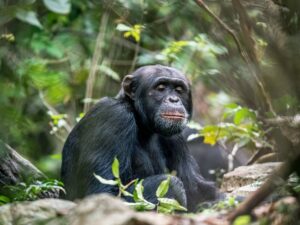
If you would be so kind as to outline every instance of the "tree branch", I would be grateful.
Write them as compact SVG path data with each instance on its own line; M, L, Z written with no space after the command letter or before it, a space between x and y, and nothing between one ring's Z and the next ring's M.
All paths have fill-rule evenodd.
M106 11L102 17L99 29L99 32L96 40L96 44L92 60L91 68L89 74L86 85L86 91L84 101L84 113L85 113L90 109L91 105L91 100L93 95L93 91L94 85L96 78L96 74L99 60L102 54L102 48L104 40L106 28L107 26L109 15Z
M241 33L242 39L246 49L245 54L245 58L244 58L247 64L248 68L250 72L254 78L266 102L271 113L272 113L274 117L276 114L272 104L269 96L266 90L262 80L258 76L261 72L260 66L257 58L255 42L252 37L252 26L249 18L245 9L239 0L232 0L232 4L239 16L239 21L241 29ZM252 63L255 66L256 70L254 70L251 66Z
M250 72L254 78L257 83L262 94L269 108L270 112L274 115L276 115L275 110L274 110L269 97L266 91L262 82L258 77L256 73L250 64L254 64L259 69L256 57L256 52L254 55L253 50L256 48L253 48L254 43L251 38L251 34L249 37L249 33L251 30L251 25L245 10L239 1L240 0L232 0L232 3L237 11L240 17L240 27L241 25L244 41L246 43L248 43L248 48L247 46L246 51L240 42L240 41L234 30L231 28L215 14L211 11L209 7L205 4L203 0L194 0L196 3L198 5L206 11L209 15L213 17L220 26L230 35L231 35L239 51L242 58L245 62ZM251 57L248 56L251 55Z
M242 46L234 30L231 28L215 14L211 10L204 2L203 0L194 0L196 3L198 5L206 11L209 15L213 17L220 26L231 36L236 44L237 47L241 55L245 62L247 62L247 57L245 51L244 51Z

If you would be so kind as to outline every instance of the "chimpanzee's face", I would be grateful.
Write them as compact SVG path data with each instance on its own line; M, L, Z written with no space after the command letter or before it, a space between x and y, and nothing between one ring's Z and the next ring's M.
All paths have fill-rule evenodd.
M136 81L136 90L134 96L135 107L139 115L143 122L143 125L148 127L155 132L165 136L170 136L181 132L186 125L191 115L192 106L191 95L189 84L185 76L174 68L159 66L159 70L154 70L146 70L141 73Z

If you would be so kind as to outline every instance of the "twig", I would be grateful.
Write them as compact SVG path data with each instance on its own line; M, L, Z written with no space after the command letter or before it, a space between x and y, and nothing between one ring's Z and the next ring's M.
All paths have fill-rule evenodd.
M99 60L102 54L102 48L104 40L105 35L105 31L107 26L109 15L106 11L102 17L99 29L99 32L96 40L96 44L92 60L91 68L89 74L86 84L86 87L85 100L90 99L92 98L93 94L94 83L95 83L97 69ZM91 101L85 101L84 104L84 113L85 113L90 109L91 105Z
M114 37L113 36L111 40L115 43L130 49L134 49L136 48L136 44L133 43L123 38L121 38L117 36ZM154 51L144 48L140 46L139 45L139 49L137 49L141 52L152 54L155 53Z
M270 124L273 125L284 125L296 128L300 128L300 114L296 114L295 116L281 116L270 119L266 119L265 121Z
M205 10L208 14L212 16L223 29L229 34L230 34L235 42L238 49L243 60L245 61L248 68L252 75L256 81L266 101L270 111L273 115L276 115L275 110L274 110L269 97L266 91L262 82L258 77L256 73L250 65L251 65L251 61L249 58L247 51L245 51L238 38L234 30L231 28L215 14L211 11L209 7L205 4L203 0L194 0L197 4ZM247 18L247 14L239 12L238 10L238 13L243 14L242 18L244 19ZM238 0L239 6L238 4L238 8L242 8L244 10L242 6ZM237 2L233 0L233 4ZM245 22L240 20L240 23ZM241 15L240 15L240 19L241 19Z
M247 62L247 57L237 36L234 30L232 29L223 21L215 14L210 9L204 2L203 0L194 0L196 3L198 5L204 9L208 14L214 18L217 22L228 34L232 36L233 39L236 44L239 51L241 55L245 62L246 60Z
M57 60L47 59L45 61L46 64L61 64L69 61L69 58L67 57L62 58Z
M232 0L232 4L239 16L239 20L241 29L241 33L243 40L243 42L246 48L245 54L245 58L244 58L247 64L249 70L258 85L263 96L268 106L271 113L272 113L274 117L276 114L272 104L269 96L266 90L262 80L258 77L257 72L261 73L260 67L255 50L255 43L251 36L252 28L251 24L246 11L243 6L239 0ZM251 66L249 65L254 64L256 68L255 72Z
M227 159L228 157L228 171L232 171L234 168L234 160L238 151L240 148L239 149L239 145L237 142L234 146L232 151L231 152L230 154L229 152Z
M135 67L137 60L139 50L140 44L140 43L139 41L136 45L134 53L134 57L132 61L130 71L129 69L130 73L132 73Z
M264 155L271 153L273 151L269 148L261 148L257 150L248 160L246 164L247 165L251 165Z
M39 92L39 96L44 106L54 115L59 115L60 113L46 101L42 92ZM65 123L64 122L63 126L66 130L69 134L70 133L72 129L70 125L71 124L66 123L68 122L66 120Z

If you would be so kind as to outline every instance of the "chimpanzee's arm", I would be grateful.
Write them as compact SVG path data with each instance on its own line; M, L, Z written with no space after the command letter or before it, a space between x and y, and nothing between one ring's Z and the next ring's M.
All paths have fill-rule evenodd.
M101 176L106 179L113 179L111 168L112 162L116 156L120 162L120 168L121 176L130 179L131 175L131 152L134 148L136 133L135 120L128 104L114 99L104 98L85 115L72 131L66 142L63 150L62 177L67 193L67 198L72 199L81 198L88 194L102 192L115 193L115 187L102 184L94 178L94 173Z

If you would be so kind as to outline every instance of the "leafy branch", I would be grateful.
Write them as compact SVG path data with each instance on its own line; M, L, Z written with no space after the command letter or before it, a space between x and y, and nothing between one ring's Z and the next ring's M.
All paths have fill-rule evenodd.
M144 211L157 209L157 212L166 213L170 214L176 211L188 211L185 207L181 206L177 200L165 197L169 189L170 181L170 176L165 180L161 182L156 191L156 196L158 201L157 205L146 200L143 194L144 191L143 180L134 179L125 185L121 181L119 169L119 162L117 158L115 158L112 164L112 173L115 179L113 180L109 180L95 174L94 175L99 182L103 184L114 186L118 186L119 190L117 197L131 197L133 200L133 202L127 202L126 204L131 207L138 211ZM134 183L134 189L133 193L128 192L127 189Z

